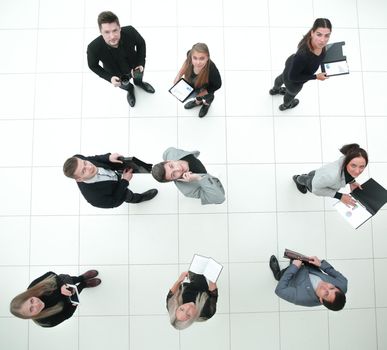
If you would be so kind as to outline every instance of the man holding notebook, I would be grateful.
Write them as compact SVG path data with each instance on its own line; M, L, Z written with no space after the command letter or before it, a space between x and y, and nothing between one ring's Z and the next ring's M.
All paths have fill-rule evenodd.
M78 154L66 160L63 167L64 176L75 179L81 192L84 197L91 205L101 208L112 208L120 206L123 202L132 203L138 203L149 200L155 197L158 193L157 189L151 189L141 194L135 193L128 189L129 182L133 175L133 170L127 167L123 161L119 159L121 155L117 153L108 153L106 154L86 157Z
M347 283L347 279L339 272L334 269L329 263L314 256L309 258L309 262L304 262L296 259L285 269L281 270L277 259L273 254L270 259L270 267L276 280L279 281L277 286L275 292L280 298L297 305L310 307L317 306L322 304L329 309L333 311L338 311L343 309L346 301Z
M163 157L164 161L153 166L152 171L153 177L159 182L168 182L173 181L183 195L193 198L201 198L201 204L222 204L225 200L225 192L219 179L207 173L206 169L198 158L200 151L186 151L171 147L164 152Z

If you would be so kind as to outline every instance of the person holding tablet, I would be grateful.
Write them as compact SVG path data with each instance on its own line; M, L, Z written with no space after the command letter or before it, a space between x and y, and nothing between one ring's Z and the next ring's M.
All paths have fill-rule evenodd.
M182 273L169 291L166 301L167 301L167 308L170 318L170 322L173 327L179 330L183 330L191 325L195 322L201 322L210 319L216 312L216 305L218 297L218 291L216 283L209 281L202 275L187 271ZM189 280L190 281L186 282L185 281L188 276Z
M354 206L357 202L348 194L337 192L349 182L351 191L359 187L361 190L361 186L356 182L356 178L364 171L368 163L368 153L358 145L354 143L345 145L339 151L344 155L334 162L327 164L316 170L311 171L307 174L297 175L293 175L293 180L301 193L306 194L308 191L313 193L318 196L332 197L342 201L342 202L348 206Z
M11 301L10 308L10 312L17 317L24 319L31 319L37 324L43 327L53 327L61 323L72 316L78 306L69 299L73 293L68 287L68 284L77 284L78 294L85 288L90 288L98 286L101 282L100 278L95 278L99 272L95 270L90 270L77 277L64 274L57 275L56 273L50 271L31 282L26 291L18 295Z
M210 106L214 99L214 92L220 88L222 84L220 73L215 65L210 58L209 50L206 44L202 43L196 43L187 53L187 57L176 77L174 81L175 85L182 77L195 88L192 94L195 99L188 102L184 105L184 109L190 109L201 106L199 113L200 118L204 117L208 112Z
M316 70L318 69L324 58L326 50L326 46L329 40L332 29L331 22L325 18L317 18L312 27L299 43L297 52L289 57L286 61L283 73L275 79L274 86L269 92L272 96L279 94L284 95L284 102L278 107L282 111L296 107L300 101L294 97L301 91L303 86L307 81L316 79L322 81L327 79L326 73L321 73L315 74Z

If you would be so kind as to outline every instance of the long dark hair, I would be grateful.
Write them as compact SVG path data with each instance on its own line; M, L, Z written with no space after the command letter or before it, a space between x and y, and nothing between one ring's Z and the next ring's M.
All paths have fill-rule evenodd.
M302 47L302 46L306 46L310 51L312 50L311 43L311 33L316 31L319 28L328 28L331 32L332 30L332 25L329 19L323 18L317 18L314 23L311 29L307 32L299 43L298 45L298 49Z
M353 143L354 144L348 144L343 146L340 150L341 153L345 156L342 167L342 171L344 171L349 163L353 158L361 157L365 159L366 163L366 167L368 163L368 155L366 151L357 144Z

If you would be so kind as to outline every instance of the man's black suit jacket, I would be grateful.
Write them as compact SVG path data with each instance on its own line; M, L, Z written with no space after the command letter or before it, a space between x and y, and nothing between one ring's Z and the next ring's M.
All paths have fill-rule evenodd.
M130 183L119 175L119 181L104 181L92 183L77 182L79 189L86 200L93 206L101 208L112 208L120 206L125 200L127 198L128 192L132 192L127 188ZM101 167L105 169L116 170L122 170L126 167L120 163L113 163L109 161L110 152L106 154L87 157L80 155L75 155L74 157L84 160L88 160L97 167Z
M113 48L106 44L101 34L88 45L87 52L88 66L92 71L102 78L110 82L112 77L116 76L120 77L124 74L128 74L134 68L140 65L145 67L146 47L145 41L133 26L126 26L121 28L121 36L118 48ZM103 67L98 64L101 60ZM117 55L120 57L117 59Z

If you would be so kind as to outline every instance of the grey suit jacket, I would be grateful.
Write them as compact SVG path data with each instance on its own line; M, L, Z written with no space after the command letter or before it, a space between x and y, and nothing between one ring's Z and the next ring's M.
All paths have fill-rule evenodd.
M209 174L201 174L202 178L200 181L187 182L177 181L173 181L182 194L188 197L195 198L200 198L202 204L222 204L225 200L225 192L221 183L219 179ZM163 157L164 161L171 160L179 160L184 157L188 155L194 155L197 159L200 153L199 151L186 151L172 147L170 147L163 153Z
M338 190L346 186L345 177L344 173L341 171L343 163L345 157L343 156L336 161L325 165L320 168L316 170L314 177L312 181L312 193L318 196L334 197L334 196Z
M293 264L289 266L281 278L274 292L281 298L296 305L309 306L317 306L321 304L314 290L309 277L309 272L313 270L313 274L317 275L324 281L333 284L345 294L347 291L347 280L341 273L337 271L326 261L322 259L320 268L307 265L308 266L303 265L299 268Z

